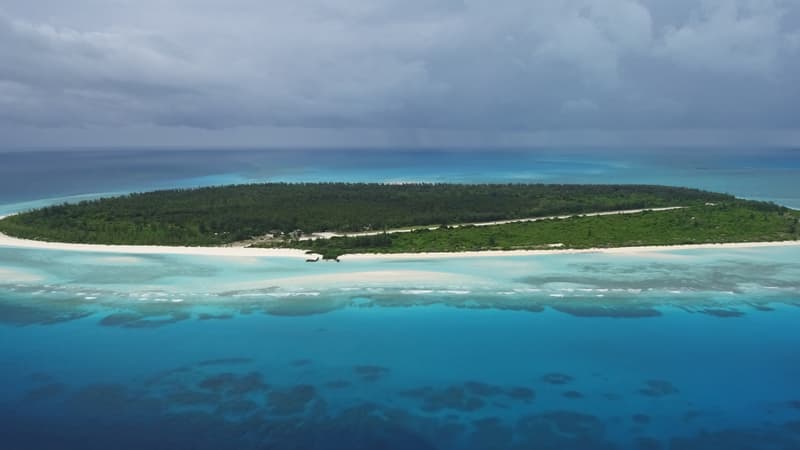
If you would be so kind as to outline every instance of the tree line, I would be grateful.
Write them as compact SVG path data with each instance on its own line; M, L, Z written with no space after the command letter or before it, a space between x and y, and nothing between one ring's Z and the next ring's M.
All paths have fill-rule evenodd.
M687 206L731 200L733 196L687 188L644 185L500 184L399 184L357 183L267 183L147 192L48 207L12 216L0 221L0 231L17 237L62 242L155 245L221 245L267 234L282 235L330 231L353 232L419 226L507 220L531 217L672 206Z
M698 205L682 209L599 216L574 216L569 218L486 226L444 227L432 230L423 229L402 233L389 233L367 237L338 237L308 241L287 242L284 246L307 249L329 260L348 253L394 253L441 252L536 249L609 247L714 243L798 240L798 223L800 212L761 202L736 200L708 205Z

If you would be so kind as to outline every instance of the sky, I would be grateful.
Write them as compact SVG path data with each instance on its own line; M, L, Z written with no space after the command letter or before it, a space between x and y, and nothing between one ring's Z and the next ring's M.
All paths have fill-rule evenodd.
M249 146L622 145L800 145L800 0L254 0L0 0L0 148L51 146Z

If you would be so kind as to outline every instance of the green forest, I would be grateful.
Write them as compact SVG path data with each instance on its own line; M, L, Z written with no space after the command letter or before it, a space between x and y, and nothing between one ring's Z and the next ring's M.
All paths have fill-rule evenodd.
M443 225L620 210L677 206L690 206L733 201L733 196L686 188L642 185L489 184L268 183L147 192L48 207L27 212L0 220L0 232L23 238L47 241L106 244L202 246L228 244L266 235L275 236L279 245L290 236L326 231L353 232L422 226ZM495 243L486 247L528 245L507 242L499 235Z
M349 253L391 253L440 252L566 248L600 248L634 246L798 240L798 223L800 212L791 210L767 203L739 200L734 200L711 205L701 205L666 211L648 211L632 214L575 217L486 226L442 227L434 230L422 229L404 233L387 233L370 236L338 237L308 241L286 242L287 247L302 248L321 254L328 260Z

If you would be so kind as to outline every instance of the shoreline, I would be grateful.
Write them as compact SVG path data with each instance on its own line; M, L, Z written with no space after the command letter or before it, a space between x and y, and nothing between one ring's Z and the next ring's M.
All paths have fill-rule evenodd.
M168 254L229 257L251 257L255 256L272 257L284 257L307 258L317 256L309 254L304 250L298 249L278 249L235 247L189 247L145 245L115 245L67 243L40 241L16 238L0 233L0 248L21 248L43 250L128 254Z
M571 249L505 250L497 250L450 252L388 253L358 253L342 255L339 259L343 261L384 260L435 259L485 257L520 256L599 253L614 254L634 254L648 252L683 250L722 249L776 247L785 247L800 246L800 240L795 241L776 241L664 245L599 248ZM308 253L301 249L230 247L184 247L176 246L83 244L40 241L16 238L0 233L0 247L63 251L129 254L167 254L230 257L274 257L306 259L318 257L316 253Z
M339 259L344 260L395 259L442 259L458 257L490 257L576 254L598 253L611 254L635 254L681 250L728 249L738 249L773 247L791 247L800 246L800 240L796 241L774 241L692 244L661 245L643 246L617 247L604 248L600 247L581 249L498 250L451 252L390 253L370 253L348 254L340 256Z

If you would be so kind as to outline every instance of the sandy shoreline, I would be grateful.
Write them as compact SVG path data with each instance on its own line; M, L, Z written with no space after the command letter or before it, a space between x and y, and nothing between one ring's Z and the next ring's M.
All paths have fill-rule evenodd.
M129 254L166 254L232 257L264 257L303 258L316 257L300 249L279 249L232 247L187 247L85 244L62 243L38 241L15 238L0 233L0 247L66 251ZM517 250L468 251L464 252L430 252L418 253L350 254L339 257L343 261L352 260L431 259L473 257L490 257L589 253L632 254L650 252L696 249L725 249L800 246L800 241L778 241L774 242L757 242L710 244L672 245L581 249Z
M640 246L605 248L570 249L511 250L497 250L450 252L392 253L371 253L349 254L341 256L339 260L401 260L515 256L598 253L626 255L679 250L706 249L735 249L800 246L799 241L778 241L698 244ZM117 245L63 243L39 241L16 238L0 233L0 247L26 248L32 249L126 254L170 254L227 257L251 257L314 258L320 255L299 249L231 247L200 247ZM601 215L638 212L642 210L627 210L597 213L591 215ZM502 222L541 220L547 218L535 218ZM678 209L682 207L669 207L658 210ZM13 214L0 215L1 220ZM495 224L498 222L487 222L479 225Z
M772 242L756 242L705 244L672 245L601 248L573 249L527 250L497 250L453 252L406 253L366 254L351 254L340 256L341 260L396 259L408 259L470 257L492 257L538 255L571 254L600 253L621 255L671 251L678 250L709 249L738 249L772 247L781 247L800 246L800 241L776 241Z
M0 247L85 252L129 254L168 254L231 257L281 257L308 258L309 256L304 250L296 249L270 249L235 247L190 247L156 246L118 245L84 244L62 243L29 240L16 238L0 233Z

